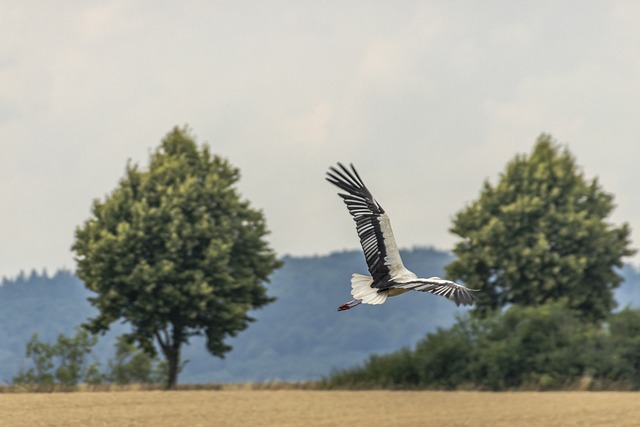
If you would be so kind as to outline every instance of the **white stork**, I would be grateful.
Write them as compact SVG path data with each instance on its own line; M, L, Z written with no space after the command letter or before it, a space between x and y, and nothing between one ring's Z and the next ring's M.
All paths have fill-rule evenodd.
M350 170L340 163L335 167L330 167L326 179L348 194L338 193L343 199L356 224L356 228L371 276L353 274L351 281L353 300L339 306L338 311L348 310L362 303L371 304L383 304L389 296L396 296L411 290L427 292L446 297L459 305L471 305L476 298L471 290L454 282L436 277L420 278L404 267L392 230L388 216L366 187L352 164Z

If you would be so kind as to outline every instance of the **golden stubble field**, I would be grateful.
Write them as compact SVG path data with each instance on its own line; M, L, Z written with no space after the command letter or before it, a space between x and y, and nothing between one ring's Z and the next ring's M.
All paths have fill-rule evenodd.
M15 427L62 426L66 427L139 426L167 427L172 426L190 427L211 426L301 426L305 427L322 426L401 426L480 427L599 426L636 427L640 425L640 393L620 392L528 392L494 393L483 392L381 391L225 390L219 391L179 391L175 392L147 391L51 393L0 393L0 427Z

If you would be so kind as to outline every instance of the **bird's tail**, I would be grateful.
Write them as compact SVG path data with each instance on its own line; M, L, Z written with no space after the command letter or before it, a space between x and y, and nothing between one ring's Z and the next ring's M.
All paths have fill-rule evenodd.
M385 302L387 298L387 293L378 293L378 289L370 286L374 282L372 277L359 274L353 274L351 281L352 290L351 293L355 300L359 300L363 303L368 304L381 304Z

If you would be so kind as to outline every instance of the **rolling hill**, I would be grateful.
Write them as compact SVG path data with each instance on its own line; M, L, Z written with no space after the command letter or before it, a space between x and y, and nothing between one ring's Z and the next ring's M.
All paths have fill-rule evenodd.
M350 299L349 280L352 272L366 272L363 256L358 250L320 256L302 257L284 256L284 267L274 273L268 286L270 294L277 297L277 301L251 314L256 320L247 330L228 340L234 349L222 360L209 356L201 338L195 338L182 354L188 362L179 378L182 383L233 382L255 382L273 380L295 381L320 379L334 368L345 368L362 363L371 353L387 353L415 343L427 333L453 324L456 314L464 312L447 300L428 294L416 294L391 299L382 306L360 306L353 310L337 313L337 306ZM3 279L0 289L0 381L9 382L25 362L24 355L26 344L35 331L42 340L53 341L60 332L71 336L76 326L96 313L86 300L91 294L76 276L67 271L59 271L52 275L35 273L23 274L14 279ZM442 275L443 267L453 259L450 254L429 247L402 251L404 263L420 276ZM629 265L622 270L626 282L615 293L620 305L640 306L640 273ZM126 325L116 324L111 332L100 338L93 355L104 365L112 355L116 336L126 330Z

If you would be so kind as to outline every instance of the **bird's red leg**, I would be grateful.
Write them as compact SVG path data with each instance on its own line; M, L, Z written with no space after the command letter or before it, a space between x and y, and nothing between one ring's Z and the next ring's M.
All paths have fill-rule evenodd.
M361 304L362 301L360 300L353 300L346 303L345 303L338 307L338 311L343 311L348 310L360 304Z

